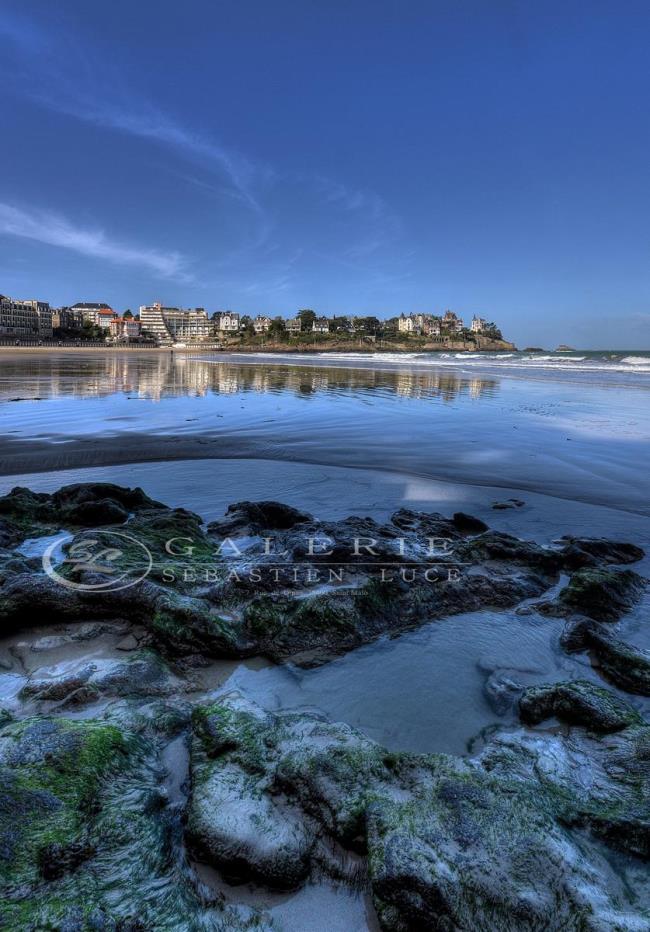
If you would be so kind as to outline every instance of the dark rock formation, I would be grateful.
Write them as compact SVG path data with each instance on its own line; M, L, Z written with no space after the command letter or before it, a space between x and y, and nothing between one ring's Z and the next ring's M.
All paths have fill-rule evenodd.
M212 533L227 537L242 531L253 534L276 530L286 530L291 529L299 525L313 521L312 516L280 502L270 501L263 501L257 502L243 501L229 505L226 511L225 517L208 525L208 530Z
M42 718L7 724L0 730L0 878L3 894L0 904L0 927L15 930L138 930L198 928L231 929L238 932L249 929L270 929L263 917L217 903L203 904L174 847L172 823L164 810L165 798L159 783L160 772L154 738L126 731L115 723Z
M89 661L74 671L55 676L32 678L21 691L20 698L59 702L68 705L80 705L103 696L133 697L150 696L165 696L174 693L182 693L187 686L175 677L159 657L152 652L143 651L133 654L125 661Z
M569 570L573 570L603 564L629 564L637 562L643 558L645 552L640 548L630 543L612 541L602 538L581 538L566 536L561 538L564 566Z
M472 534L477 534L485 532L489 529L487 524L480 519L462 512L457 512L452 515L453 524L461 533Z
M650 695L650 652L633 647L615 636L603 625L587 619L583 619L569 624L563 633L561 639L562 646L569 652L589 650L597 662L599 670L615 685L624 690L642 695Z
M6 522L15 527L31 530L36 537L38 527L58 529L66 527L90 526L94 527L107 524L123 523L130 514L146 508L165 508L162 504L150 499L140 488L130 489L108 483L81 483L63 487L54 493L35 493L26 488L16 487L0 499L0 513Z
M118 521L92 530L93 545L100 553L94 564L70 559L56 570L74 585L67 587L37 571L39 564L8 554L0 563L0 629L8 632L40 618L52 621L123 619L146 626L157 645L170 652L240 657L261 653L278 660L292 659L303 664L315 664L388 633L394 634L443 616L486 609L504 610L542 595L559 580L559 573L581 553L606 565L579 569L559 598L539 609L557 614L589 611L596 617L618 617L643 591L643 581L635 573L607 568L611 560L636 559L640 551L630 545L572 537L553 549L487 529L481 520L459 512L452 517L400 509L383 525L368 517L353 516L340 521L322 521L279 502L241 502L230 507L225 518L204 529L199 515L152 501L140 489L130 490L107 484L68 485L51 496L19 488L0 500L0 510L11 535L28 536L27 521L35 522L36 532L86 524L94 514L100 522L113 517ZM244 535L248 542L245 551L227 560L220 548L225 539ZM81 531L68 544L68 554L84 554L88 547L88 531ZM273 536L273 552L250 546L260 534ZM124 588L103 587L103 576L110 585L111 575L130 584ZM346 579L328 578L332 566L344 572Z
M616 621L625 613L631 610L642 596L647 584L646 580L631 570L620 570L592 567L579 570L572 575L568 586L562 590L559 596L559 602L573 611L600 621Z
M617 879L598 848L601 842L643 858L650 856L650 827L644 801L650 788L647 760L650 732L646 725L632 725L602 744L578 733L573 737L519 732L495 736L479 758L466 762L440 755L391 754L348 726L332 724L316 716L266 713L235 693L195 712L192 758L193 789L188 822L188 841L201 857L236 876L255 875L280 888L293 887L308 873L310 864L322 863L321 847L336 844L351 852L367 852L369 877L381 927L392 932L421 929L537 930L641 928L647 919L636 904L621 897Z
M633 724L641 724L642 718L630 704L618 698L608 690L584 680L573 681L547 684L527 688L519 700L519 710L522 721L529 724L537 724L551 717L556 717L570 724L583 726L592 731L606 733L619 731Z

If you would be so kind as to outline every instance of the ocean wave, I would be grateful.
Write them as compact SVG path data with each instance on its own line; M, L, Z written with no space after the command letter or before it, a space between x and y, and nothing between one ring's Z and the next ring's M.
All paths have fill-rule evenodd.
M267 359L274 358L287 364L318 360L321 364L339 362L362 363L382 363L394 365L415 365L428 368L483 369L506 371L551 371L568 373L593 372L626 373L630 376L650 374L650 356L627 356L622 358L618 355L605 353L577 356L547 354L499 353L383 352L337 352L270 354L262 352L254 352L237 355Z
M530 362L553 361L561 364L579 362L585 361L587 357L583 356L568 356L564 355L528 355L521 357L521 362L532 361Z

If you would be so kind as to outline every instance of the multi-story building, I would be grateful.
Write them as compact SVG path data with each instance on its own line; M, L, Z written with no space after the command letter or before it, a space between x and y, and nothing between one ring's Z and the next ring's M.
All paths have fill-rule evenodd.
M173 307L164 307L159 303L155 303L149 306L140 306L140 322L141 332L150 334L160 345L170 345L176 342L204 342L212 337L212 324L203 308L189 310Z
M83 324L83 316L81 312L72 309L68 307L63 307L52 310L52 325L53 329L73 330L78 330L82 328Z
M314 319L312 326L312 332L317 333L329 333L329 322L328 318L324 317Z
M432 315L427 315L423 325L423 333L428 336L437 337L441 335L441 319Z
M30 303L13 299L9 297L0 295L0 336L20 338L27 337L39 337L39 318L37 309Z
M140 335L140 322L132 318L117 317L110 320L109 327L110 337L115 340L126 341L130 339L137 339Z
M415 323L413 315L405 316L403 312L398 319L398 328L399 332L408 333L413 333L415 330Z
M290 319L285 319L284 323L286 332L290 334L296 334L301 332L302 328L302 323L301 318L298 317Z
M448 309L442 319L442 329L454 333L460 333L464 328L464 324L462 318L459 318L455 313Z
M258 315L253 322L253 326L255 333L262 333L266 332L270 329L271 323L271 318L262 315Z
M240 314L229 311L224 311L217 314L218 329L223 332L228 332L235 333L239 331L240 327Z
M444 319L429 313L419 313L406 316L402 313L398 319L398 330L401 332L426 336L435 338L440 337L443 332L460 332L463 328L463 322L453 312L448 311Z
M485 329L487 324L486 320L478 316L474 315L471 324L471 332L481 332Z
M38 318L38 337L48 339L52 338L53 333L52 316L52 311L48 302L39 301L35 299L31 299L21 302L31 307L35 310Z
M97 326L105 330L109 330L111 322L119 315L111 309L102 309L97 310L95 322Z
M116 314L109 305L105 303L89 302L78 302L72 306L71 310L81 315L83 322L87 322L94 325L108 327L108 323Z

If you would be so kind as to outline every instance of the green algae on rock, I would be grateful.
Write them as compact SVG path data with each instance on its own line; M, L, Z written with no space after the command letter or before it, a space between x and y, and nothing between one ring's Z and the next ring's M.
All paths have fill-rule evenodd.
M640 599L647 585L646 580L631 570L620 570L600 568L587 568L579 570L572 575L568 585L560 592L559 599L560 603L574 611L599 621L616 621L625 613L631 610Z
M266 712L234 692L193 713L192 790L187 839L201 857L234 874L260 876L279 888L295 886L314 864L324 864L323 848L335 843L346 850L367 855L369 879L381 927L388 932L406 932L416 928L512 930L644 930L650 916L625 895L601 848L602 843L640 858L650 857L650 829L644 802L650 789L647 761L650 729L637 721L604 741L577 732L570 737L520 732L496 735L478 758L464 762L444 755L391 754L350 727L307 714Z
M561 644L569 653L586 650L591 651L598 663L599 670L615 685L629 692L646 696L650 695L650 652L633 646L614 636L604 625L589 619L581 619L568 623L561 637Z
M529 724L537 724L553 716L570 724L580 725L596 732L615 732L633 724L640 724L642 720L638 712L627 702L615 696L611 691L585 680L574 680L566 682L543 684L526 688L519 700L519 711L522 721Z
M174 836L177 831L166 812L160 768L150 736L129 731L114 722L41 718L10 724L0 731L0 881L3 893L0 903L0 926L16 930L73 929L79 932L162 929L191 931L200 928L228 931L270 928L260 913L201 902Z

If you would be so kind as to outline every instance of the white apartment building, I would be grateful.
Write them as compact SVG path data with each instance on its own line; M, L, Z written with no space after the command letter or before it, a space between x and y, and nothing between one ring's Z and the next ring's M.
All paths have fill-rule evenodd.
M202 342L208 340L212 335L213 328L206 312L202 307L191 310L185 310L180 308L163 306L159 303L155 303L149 306L140 306L140 327L142 332L146 331L161 345L171 345L176 342Z
M398 320L398 328L399 332L408 333L413 333L415 329L415 323L414 319L412 315L406 316L402 313Z

